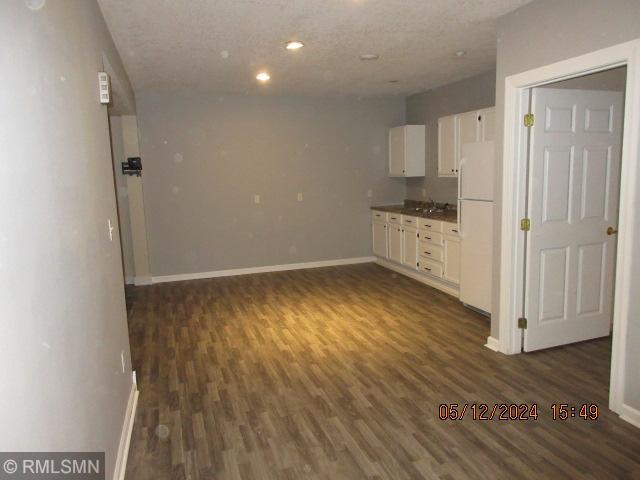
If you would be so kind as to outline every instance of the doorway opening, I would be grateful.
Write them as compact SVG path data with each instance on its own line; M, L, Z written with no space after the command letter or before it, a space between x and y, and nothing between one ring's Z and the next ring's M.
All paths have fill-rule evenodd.
M526 115L527 154L525 170L523 232L523 283L520 327L522 351L529 352L609 336L612 331L622 145L626 65L595 73L525 89L522 94L530 109Z
M640 325L640 301L635 293L640 287L640 278L636 273L640 260L640 245L634 242L639 226L635 220L638 201L638 159L640 152L640 43L638 39L507 77L505 81L504 110L504 139L502 165L500 244L499 306L496 317L499 339L492 339L501 353L512 354L521 353L523 346L523 331L523 312L528 313L524 291L525 278L529 278L525 268L525 246L533 248L534 244L525 242L526 221L528 210L527 200L532 199L526 187L531 186L527 161L530 147L525 115L529 113L537 88L540 93L552 83L627 66L621 129L622 133L617 240L605 240L615 248L612 290L615 284L612 306L613 328L611 352L611 370L609 390L609 407L624 419L640 427L640 407L634 394L639 386L637 378L627 366L633 364L636 349L631 343ZM566 274L563 283L554 277L564 259L565 273L569 271L564 253L551 251L546 258L548 275L568 293ZM562 209L563 202L558 202L547 195L550 203L537 205L542 215L547 215L547 220L554 220ZM564 306L554 288L549 286L545 313L562 310ZM570 167L567 175L566 169L547 174L547 189L552 183L572 182ZM595 245L591 250L583 252L584 269L589 263L595 267ZM578 208L590 211L597 202L583 202L580 196ZM591 114L592 126L612 116ZM575 122L574 109L563 112L565 122ZM542 155L537 169L544 173L545 163L552 160ZM583 308L589 307L590 296L583 292ZM545 118L542 122L544 129L553 130ZM594 152L591 172L597 171ZM615 220L615 215L610 213L606 220ZM549 147L547 157L556 152Z

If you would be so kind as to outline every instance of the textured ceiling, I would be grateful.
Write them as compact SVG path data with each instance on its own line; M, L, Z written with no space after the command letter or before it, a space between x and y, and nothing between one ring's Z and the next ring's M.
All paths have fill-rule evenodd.
M191 89L219 93L261 93L323 96L409 94L482 72L494 67L496 52L496 18L530 1L528 0L164 0L98 0L135 91L162 89ZM288 39L301 39L307 46L296 52L285 51L284 45ZM268 70L273 78L268 84L261 84L254 79L260 69ZM359 54L374 53L381 56L378 61L361 61ZM468 54L458 59L454 53L465 49Z

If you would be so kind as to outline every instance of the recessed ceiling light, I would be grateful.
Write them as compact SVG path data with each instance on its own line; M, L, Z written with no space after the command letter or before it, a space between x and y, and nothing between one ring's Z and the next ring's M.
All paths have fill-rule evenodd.
M256 79L262 82L265 82L271 79L270 74L264 71L262 72L261 72L256 75Z
M379 59L379 55L375 54L362 54L361 56L360 54L360 59L365 61L370 60L375 60Z
M300 41L290 41L286 43L286 49L289 50L297 50L303 47L304 47L304 43Z
M457 57L461 57L465 56L467 52L464 50L458 50L460 51L456 51L455 54Z

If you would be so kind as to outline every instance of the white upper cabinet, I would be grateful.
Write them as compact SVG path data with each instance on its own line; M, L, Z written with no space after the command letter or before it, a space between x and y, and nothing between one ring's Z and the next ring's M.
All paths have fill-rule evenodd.
M455 121L455 115L438 119L438 176L454 176L457 168L456 160Z
M458 174L458 169L459 161L462 157L462 152L461 145L468 143L475 143L480 141L481 126L480 125L480 116L477 111L474 111L456 115L456 127L457 131L456 152L456 166L455 173Z
M483 142L490 141L495 141L495 121L496 123L495 114L495 107L484 109L478 112L480 119L481 133L479 141Z
M438 120L438 177L457 177L461 155L461 146L466 143L470 143L493 140L495 139L495 107L472 111L440 118Z
M425 175L425 166L426 162L425 151L425 125L405 125L390 129L389 134L389 176L400 177L416 177Z

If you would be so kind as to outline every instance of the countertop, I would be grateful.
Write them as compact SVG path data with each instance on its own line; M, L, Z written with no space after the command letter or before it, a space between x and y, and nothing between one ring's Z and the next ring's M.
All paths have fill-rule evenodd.
M425 212L420 209L416 209L416 207L410 207L402 204L400 205L371 206L371 210L374 210L407 215L416 217L433 219L447 222L456 223L457 221L457 210L453 209L447 209L443 211L439 211L430 213Z

